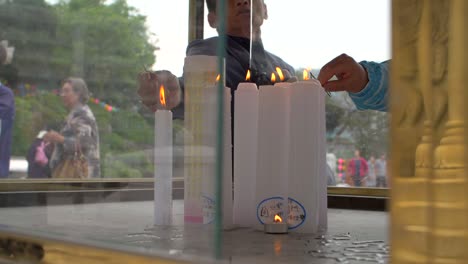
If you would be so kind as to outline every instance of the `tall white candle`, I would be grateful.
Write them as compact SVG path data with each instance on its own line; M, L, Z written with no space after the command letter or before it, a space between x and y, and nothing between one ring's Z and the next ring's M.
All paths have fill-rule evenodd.
M215 212L216 194L215 185L216 181L215 166L215 153L217 133L218 132L217 125L218 124L217 105L218 99L217 84L205 88L204 92L205 100L202 109L203 116L202 121L203 131L203 155L202 160L203 168L202 191L203 217L203 223L208 224L213 223ZM223 136L223 172L222 179L223 183L222 187L223 189L222 207L223 213L223 224L224 228L230 228L232 225L232 156L231 119L231 112L230 107L231 103L231 89L225 86L223 95L224 105L223 126L222 130Z
M203 215L203 211L207 204L215 202L210 198L206 199L203 195L203 183L207 177L211 179L205 172L209 171L213 176L214 166L214 162L211 162L214 152L213 145L211 142L212 136L206 133L213 133L215 121L203 121L210 117L204 118L204 108L209 106L204 105L206 102L206 87L213 87L218 71L216 56L190 56L186 57L184 67L184 78L185 86L184 101L185 105L184 126L187 131L184 144L185 159L184 174L184 217L185 223L192 223L199 224L203 223L207 219ZM212 124L208 126L204 126L204 124ZM210 139L210 143L205 142Z
M326 228L327 211L326 206L326 156L325 113L325 93L319 82L315 80L302 81L291 84L290 105L290 114L289 125L290 129L289 152L289 195L290 199L289 204L290 214L288 220L290 231L304 233L315 233L321 229Z
M288 190L288 151L289 130L288 126L289 110L289 88L285 87L276 87L269 85L260 87L259 93L258 142L256 194L257 219L259 224L272 223L276 214L283 218L283 220L287 218L288 212L287 204Z
M234 138L234 224L244 227L254 227L257 222L255 200L256 189L257 159L258 113L258 89L255 83L240 83L235 91Z
M154 162L155 166L154 183L154 225L170 225L172 216L172 173L173 167L172 163L173 157L173 150L172 148L173 144L172 130L173 126L172 121L172 112L169 110L157 110L155 114L155 137Z

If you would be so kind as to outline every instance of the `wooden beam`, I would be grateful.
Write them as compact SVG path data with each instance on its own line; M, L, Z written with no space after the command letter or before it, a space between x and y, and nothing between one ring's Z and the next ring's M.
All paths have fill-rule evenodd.
M188 25L189 29L188 34L188 39L189 43L194 40L199 39L203 39L204 25L204 0L190 0L189 5L189 21Z

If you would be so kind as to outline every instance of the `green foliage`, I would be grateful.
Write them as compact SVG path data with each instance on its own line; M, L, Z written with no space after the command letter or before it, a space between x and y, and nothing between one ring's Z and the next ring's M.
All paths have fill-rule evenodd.
M58 96L51 94L44 94L32 97L15 97L16 111L13 132L12 155L15 156L25 156L30 145L40 130L47 128L59 129L66 115L66 111L61 102Z
M7 39L10 45L16 48L12 64L0 67L0 80L17 90L21 84L29 83L42 92L59 88L61 80L69 76L81 77L86 81L93 96L121 109L120 111L109 113L99 105L89 104L97 120L100 136L100 144L103 170L108 170L108 175L128 177L141 177L152 171L145 156L136 155L139 161L127 162L127 157L114 164L106 158L117 153L135 152L153 146L154 134L153 125L132 109L140 105L136 93L137 75L146 66L154 65L155 59L154 52L157 48L148 33L145 24L147 18L139 14L123 0L108 1L100 0L60 0L57 4L49 5L43 0L10 0L0 2L0 40ZM59 130L64 119L68 113L58 96L48 93L33 96L16 98L16 115L13 134L13 156L25 156L30 145L37 133L47 125Z
M113 115L111 121L112 128L112 132L118 134L118 135L131 141L136 144L144 146L148 146L148 142L151 142L151 146L154 139L154 129L144 120L142 116L135 112L123 111L124 112L119 112Z
M105 158L104 162L105 166L103 168L103 176L109 178L129 178L150 177L153 175L154 169L153 161L150 159L151 155L148 155L147 151L139 151L135 152L120 154L113 154L109 153Z
M154 170L152 158L152 151L154 143L154 129L138 113L122 110L118 112L109 112L99 105L89 104L96 118L99 130L100 140L101 162L102 174L106 177L135 177L151 176ZM17 110L14 125L12 151L12 156L25 156L31 144L39 131L47 127L59 131L68 112L63 106L60 97L51 93L45 93L36 96L20 97L15 98L16 106Z
M8 80L8 85L14 88L21 82L27 80L33 80L43 86L45 85L50 86L55 78L50 68L49 59L52 51L55 45L54 40L55 31L57 23L53 9L43 0L10 0L0 4L0 40L8 40L10 45L15 47L15 51L13 59L12 65L0 66L0 79Z
M389 124L387 113L375 111L355 111L349 119L350 125L350 132L354 140L356 149L361 150L361 156L368 158L372 155L379 156L383 153L386 153L388 148Z
M57 37L63 44L57 46L54 50L54 67L59 76L73 75L83 77L87 82L96 97L100 98L112 105L117 105L121 107L127 107L137 103L136 88L136 81L138 73L142 70L145 65L152 65L155 61L154 52L156 48L149 40L145 25L146 17L140 15L123 0L117 1L111 4L106 4L99 0L72 0L67 2L63 1L55 7L55 12L59 22L57 28Z
M15 89L22 83L29 83L43 89L51 90L57 88L62 80L69 76L82 77L87 83L94 96L104 100L110 104L125 108L137 104L136 85L137 74L146 66L154 65L155 60L154 51L157 49L151 40L145 25L146 17L138 14L134 8L128 6L125 0L119 0L111 2L102 0L63 0L54 5L49 5L43 0L12 0L0 2L0 40L6 39L16 48L12 65L0 66L0 80Z
M328 97L326 99L326 129L327 133L334 131L342 122L343 121L344 113L345 110L338 105L332 100Z

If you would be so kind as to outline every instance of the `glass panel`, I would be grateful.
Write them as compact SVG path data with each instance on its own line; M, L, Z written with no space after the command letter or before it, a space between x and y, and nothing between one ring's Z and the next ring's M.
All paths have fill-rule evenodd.
M341 220L342 212L332 210L327 214L325 177L307 177L294 181L294 189L286 176L300 170L302 176L325 175L325 137L305 137L301 119L290 118L293 112L305 118L303 106L314 116L316 122L304 127L325 136L325 118L336 123L330 134L341 129L350 134L351 141L366 150L384 146L376 133L384 129L386 116L360 114L344 105L350 101L335 94L328 99L320 88L321 97L309 94L306 84L318 82L294 82L307 94L287 93L284 84L291 85L288 81L302 80L304 67L318 68L325 63L316 59L326 47L310 49L312 33L297 34L284 25L283 14L293 14L287 20L290 25L302 25L309 15L296 13L306 9L315 10L319 2L299 1L284 9L275 3L268 1L268 10L261 0L249 1L226 0L217 3L231 7L228 14L208 15L211 24L219 28L204 37L223 35L223 22L227 22L226 43L208 40L189 44L186 52L188 36L198 36L199 25L185 19L189 13L196 17L201 15L200 0L187 2L154 0L62 0L0 0L0 19L5 26L0 32L3 48L0 57L4 63L0 68L1 82L15 93L16 110L12 135L12 167L0 186L0 229L20 230L24 233L122 250L201 262L220 257L244 261L263 255L265 260L275 258L283 262L290 260L291 248L295 248L292 261L302 262L304 256L313 260L322 257L319 247L331 245L338 248L344 243L349 247L354 239ZM257 110L257 132L249 134L236 144L245 143L243 159L255 167L245 174L242 189L232 181L233 174L246 166L236 166L236 151L232 151L235 118L231 110ZM376 243L359 242L375 252L374 256L380 263L388 252L385 232L369 233L361 236ZM232 95L239 84L253 85L258 100L249 109L243 100L237 107ZM367 230L361 215L378 218L379 225L385 225L385 213L368 214L350 213L354 228ZM233 196L250 200L245 219L236 214ZM284 238L264 235L265 225L272 233L288 231L298 233ZM228 47L229 57L242 60L240 67L218 57ZM269 16L262 29L262 42L258 30L251 34L249 19L258 25ZM339 145L329 143L338 158L351 156L349 148L340 152ZM255 84L274 86L274 98L264 94ZM334 230L317 239L316 234L326 232L328 216ZM355 127L372 124L363 137ZM270 21L283 21L278 27L267 31ZM2 133L12 121L2 116ZM299 198L291 196L300 188L304 196ZM237 31L248 35L232 35L237 26L243 26ZM282 50L274 45L284 43L290 46ZM298 50L307 51L308 56L293 54ZM240 54L232 53L231 45L236 45ZM264 49L286 56L280 59ZM251 70L251 82L247 84L247 70ZM371 142L359 143L371 136L376 138ZM300 152L288 147L289 139ZM244 117L254 117L253 112L245 111ZM240 16L239 21L232 20L233 13ZM310 57L305 63L294 59ZM355 115L357 120L354 124L349 117ZM339 254L332 254L329 259L337 259ZM232 7L246 5L239 11ZM323 10L335 10L324 5ZM337 54L344 51L336 47ZM365 59L381 59L370 56Z
M197 2L121 0L112 1L90 0L55 1L51 0L28 1L0 1L0 37L2 41L0 74L2 94L15 101L16 109L7 109L10 116L0 116L3 136L11 123L11 169L3 174L0 193L1 221L3 227L10 227L27 233L87 244L102 243L117 249L138 250L144 247L149 253L178 258L184 255L196 255L197 259L212 258L216 249L214 239L219 239L218 227L223 225L216 213L217 198L215 171L218 162L217 153L218 136L222 131L222 124L218 125L218 98L215 79L220 72L215 43L213 56L185 59L188 40L189 5ZM186 95L185 106L180 103L182 96L181 86L185 86ZM195 16L204 14L194 6ZM14 123L9 119L14 114ZM218 170L224 170L221 163Z

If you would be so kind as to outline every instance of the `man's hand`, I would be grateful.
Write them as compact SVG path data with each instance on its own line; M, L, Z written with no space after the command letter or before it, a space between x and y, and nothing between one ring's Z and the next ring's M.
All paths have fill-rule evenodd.
M178 78L169 71L164 70L162 71L146 71L139 74L139 86L138 93L140 97L143 104L154 112L158 109L171 109L175 107L180 103L181 97L181 91ZM167 105L163 106L160 99L160 88L163 84L164 88L166 104Z
M369 82L367 72L363 66L358 63L351 57L345 54L342 54L331 61L324 66L321 70L317 78L325 89L327 91L347 91L353 93L360 92L367 84ZM330 79L335 75L338 80L331 81Z
M285 82L291 82L289 83L296 82L298 81L297 77L292 75L287 69L283 69L282 71L285 79Z

